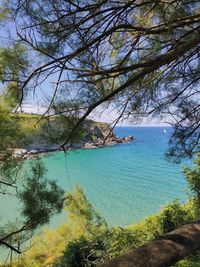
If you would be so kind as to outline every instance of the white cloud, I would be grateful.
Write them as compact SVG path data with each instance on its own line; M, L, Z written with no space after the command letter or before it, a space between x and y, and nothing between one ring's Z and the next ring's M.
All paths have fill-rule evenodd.
M47 108L39 106L28 104L23 104L18 110L18 112L21 112L33 114L42 114L46 112L47 110Z
M103 108L105 109L100 108L92 112L89 116L90 119L95 120L101 122L106 122L110 124L111 124L116 120L118 115L119 115L115 109L109 107L107 108ZM126 119L118 123L118 125L125 126L167 126L167 123L163 121L157 120L159 119L154 119L152 120L148 118L144 118L143 121L137 124L132 121L128 119ZM30 113L31 114L43 114L48 110L46 109L48 108L37 105L27 104L23 104L21 108L21 109L18 110L18 112Z

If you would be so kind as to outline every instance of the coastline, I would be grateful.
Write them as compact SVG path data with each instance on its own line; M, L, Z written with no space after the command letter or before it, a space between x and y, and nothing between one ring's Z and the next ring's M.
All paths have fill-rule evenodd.
M125 226L138 221L156 212L168 202L173 201L176 197L183 201L188 198L185 192L185 182L183 178L181 170L175 166L167 163L163 156L163 154L167 148L167 139L162 127L150 127L150 129L125 127L118 127L115 131L116 136L120 137L132 135L136 141L109 146L102 149L79 150L79 149L68 152L67 161L71 184L80 184L87 192L93 204L101 213L106 219L109 225L114 226L118 225ZM40 153L48 170L48 177L57 179L64 189L69 188L68 176L65 172L65 161L63 153L56 152L44 154ZM24 164L36 159L37 155L32 155L26 160L24 160ZM58 217L58 221L54 221L52 226L61 221L61 217ZM142 192L140 195L141 185L143 187ZM154 160L155 164L151 164Z
M133 142L135 140L133 136L129 135L130 136L119 138L121 137L111 136L113 137L106 139L108 140L99 140L96 142L92 142L90 141L82 143L74 144L69 146L69 145L65 147L65 151L81 150L90 149L94 149L101 148L109 146L113 146L118 144L127 143ZM59 145L55 144L48 144L36 146L35 147L33 143L32 145L26 148L15 148L13 152L13 156L16 158L29 159L35 158L33 157L37 155L47 156L49 153L59 151L63 151L63 149L61 149Z

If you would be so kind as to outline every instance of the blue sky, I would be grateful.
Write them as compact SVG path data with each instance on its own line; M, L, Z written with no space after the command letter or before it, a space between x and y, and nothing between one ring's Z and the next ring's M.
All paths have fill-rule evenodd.
M52 83L56 81L56 77L54 76L50 78L52 79L44 82L41 87L36 90L36 92L30 91L27 96L23 103L23 107L22 108L24 112L33 113L37 113L41 114L45 112L46 111L46 107L44 106L47 106L53 92ZM11 23L5 24L4 22L3 27L0 28L0 44L6 47L12 44L16 36L14 25ZM90 118L99 121L111 123L117 118L117 110L111 107L104 110L103 114L102 112L102 108L101 107L96 110L90 115ZM138 125L149 126L167 126L165 125L167 124L162 121L156 120L151 120L147 118L145 119ZM132 125L134 124L129 121L131 120L125 120L119 125ZM0 0L0 5L2 2L2 0Z

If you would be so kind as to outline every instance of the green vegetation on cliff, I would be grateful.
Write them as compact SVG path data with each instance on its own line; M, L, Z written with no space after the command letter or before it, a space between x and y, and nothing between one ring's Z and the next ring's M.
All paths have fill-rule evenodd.
M23 130L26 134L26 141L24 145L28 144L33 147L42 147L53 144L58 145L64 142L71 129L72 125L75 123L74 118L67 116L53 116L43 117L40 115L34 114L20 113L10 115L17 121ZM107 123L98 122L91 120L86 120L79 129L76 133L71 141L74 146L78 143L83 144L87 142L101 142L109 135L110 138L115 138L115 136Z

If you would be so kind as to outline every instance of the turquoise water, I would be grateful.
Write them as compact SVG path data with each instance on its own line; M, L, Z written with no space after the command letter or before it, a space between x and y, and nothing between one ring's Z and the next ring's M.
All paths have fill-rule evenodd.
M71 151L67 153L66 159L63 152L50 153L48 157L42 157L48 171L48 175L50 179L56 179L61 186L67 191L71 191L77 183L84 189L89 200L104 217L111 226L119 225L124 226L128 225L156 212L164 205L175 199L186 200L187 196L185 192L186 187L186 183L181 171L181 165L173 165L165 160L164 153L167 148L167 144L170 128L166 128L167 132L163 132L164 128L152 127L123 127L114 129L118 136L122 136L133 135L136 139L134 142L121 144L115 146L96 149ZM15 197L6 195L1 198L0 207L0 225L4 225L7 220L14 222L16 216L20 214L21 206ZM55 228L60 224L66 222L66 215L63 211L63 214L55 216L51 221L48 227ZM7 251L0 252L0 262L6 259L7 255ZM29 161L25 161L25 168Z
M167 148L167 144L170 128L166 128L167 132L163 133L164 127L120 127L115 130L118 136L126 136L132 134L136 139L133 143L120 144L115 146L88 150L80 150L68 152L65 160L63 152L57 152L48 157L43 157L43 160L49 172L49 177L56 179L61 186L68 192L77 184L81 186L85 191L88 198L95 207L105 218L110 225L119 225L124 226L141 219L158 211L164 205L175 199L185 200L187 196L185 192L186 187L186 183L182 174L180 165L173 165L166 161L164 154ZM65 216L60 216L56 218L57 223L65 220Z
M132 134L136 139L134 142L121 144L115 146L96 149L84 150L80 150L68 152L66 158L63 152L52 153L42 158L48 171L48 175L50 179L56 179L58 183L67 191L71 191L76 185L80 185L85 191L88 198L95 207L105 218L110 225L119 225L124 226L141 219L158 211L164 205L175 199L185 200L187 196L185 192L186 184L180 165L173 165L166 161L164 154L167 148L168 137L170 130L168 127L166 133L162 132L164 128L152 127L122 127L115 130L118 136L126 136ZM14 221L16 215L20 215L21 206L15 197L5 196L1 199L0 208L0 225L3 225L8 220ZM54 227L61 223L66 221L66 213L61 215L55 216L49 226ZM25 161L25 166L30 162Z

